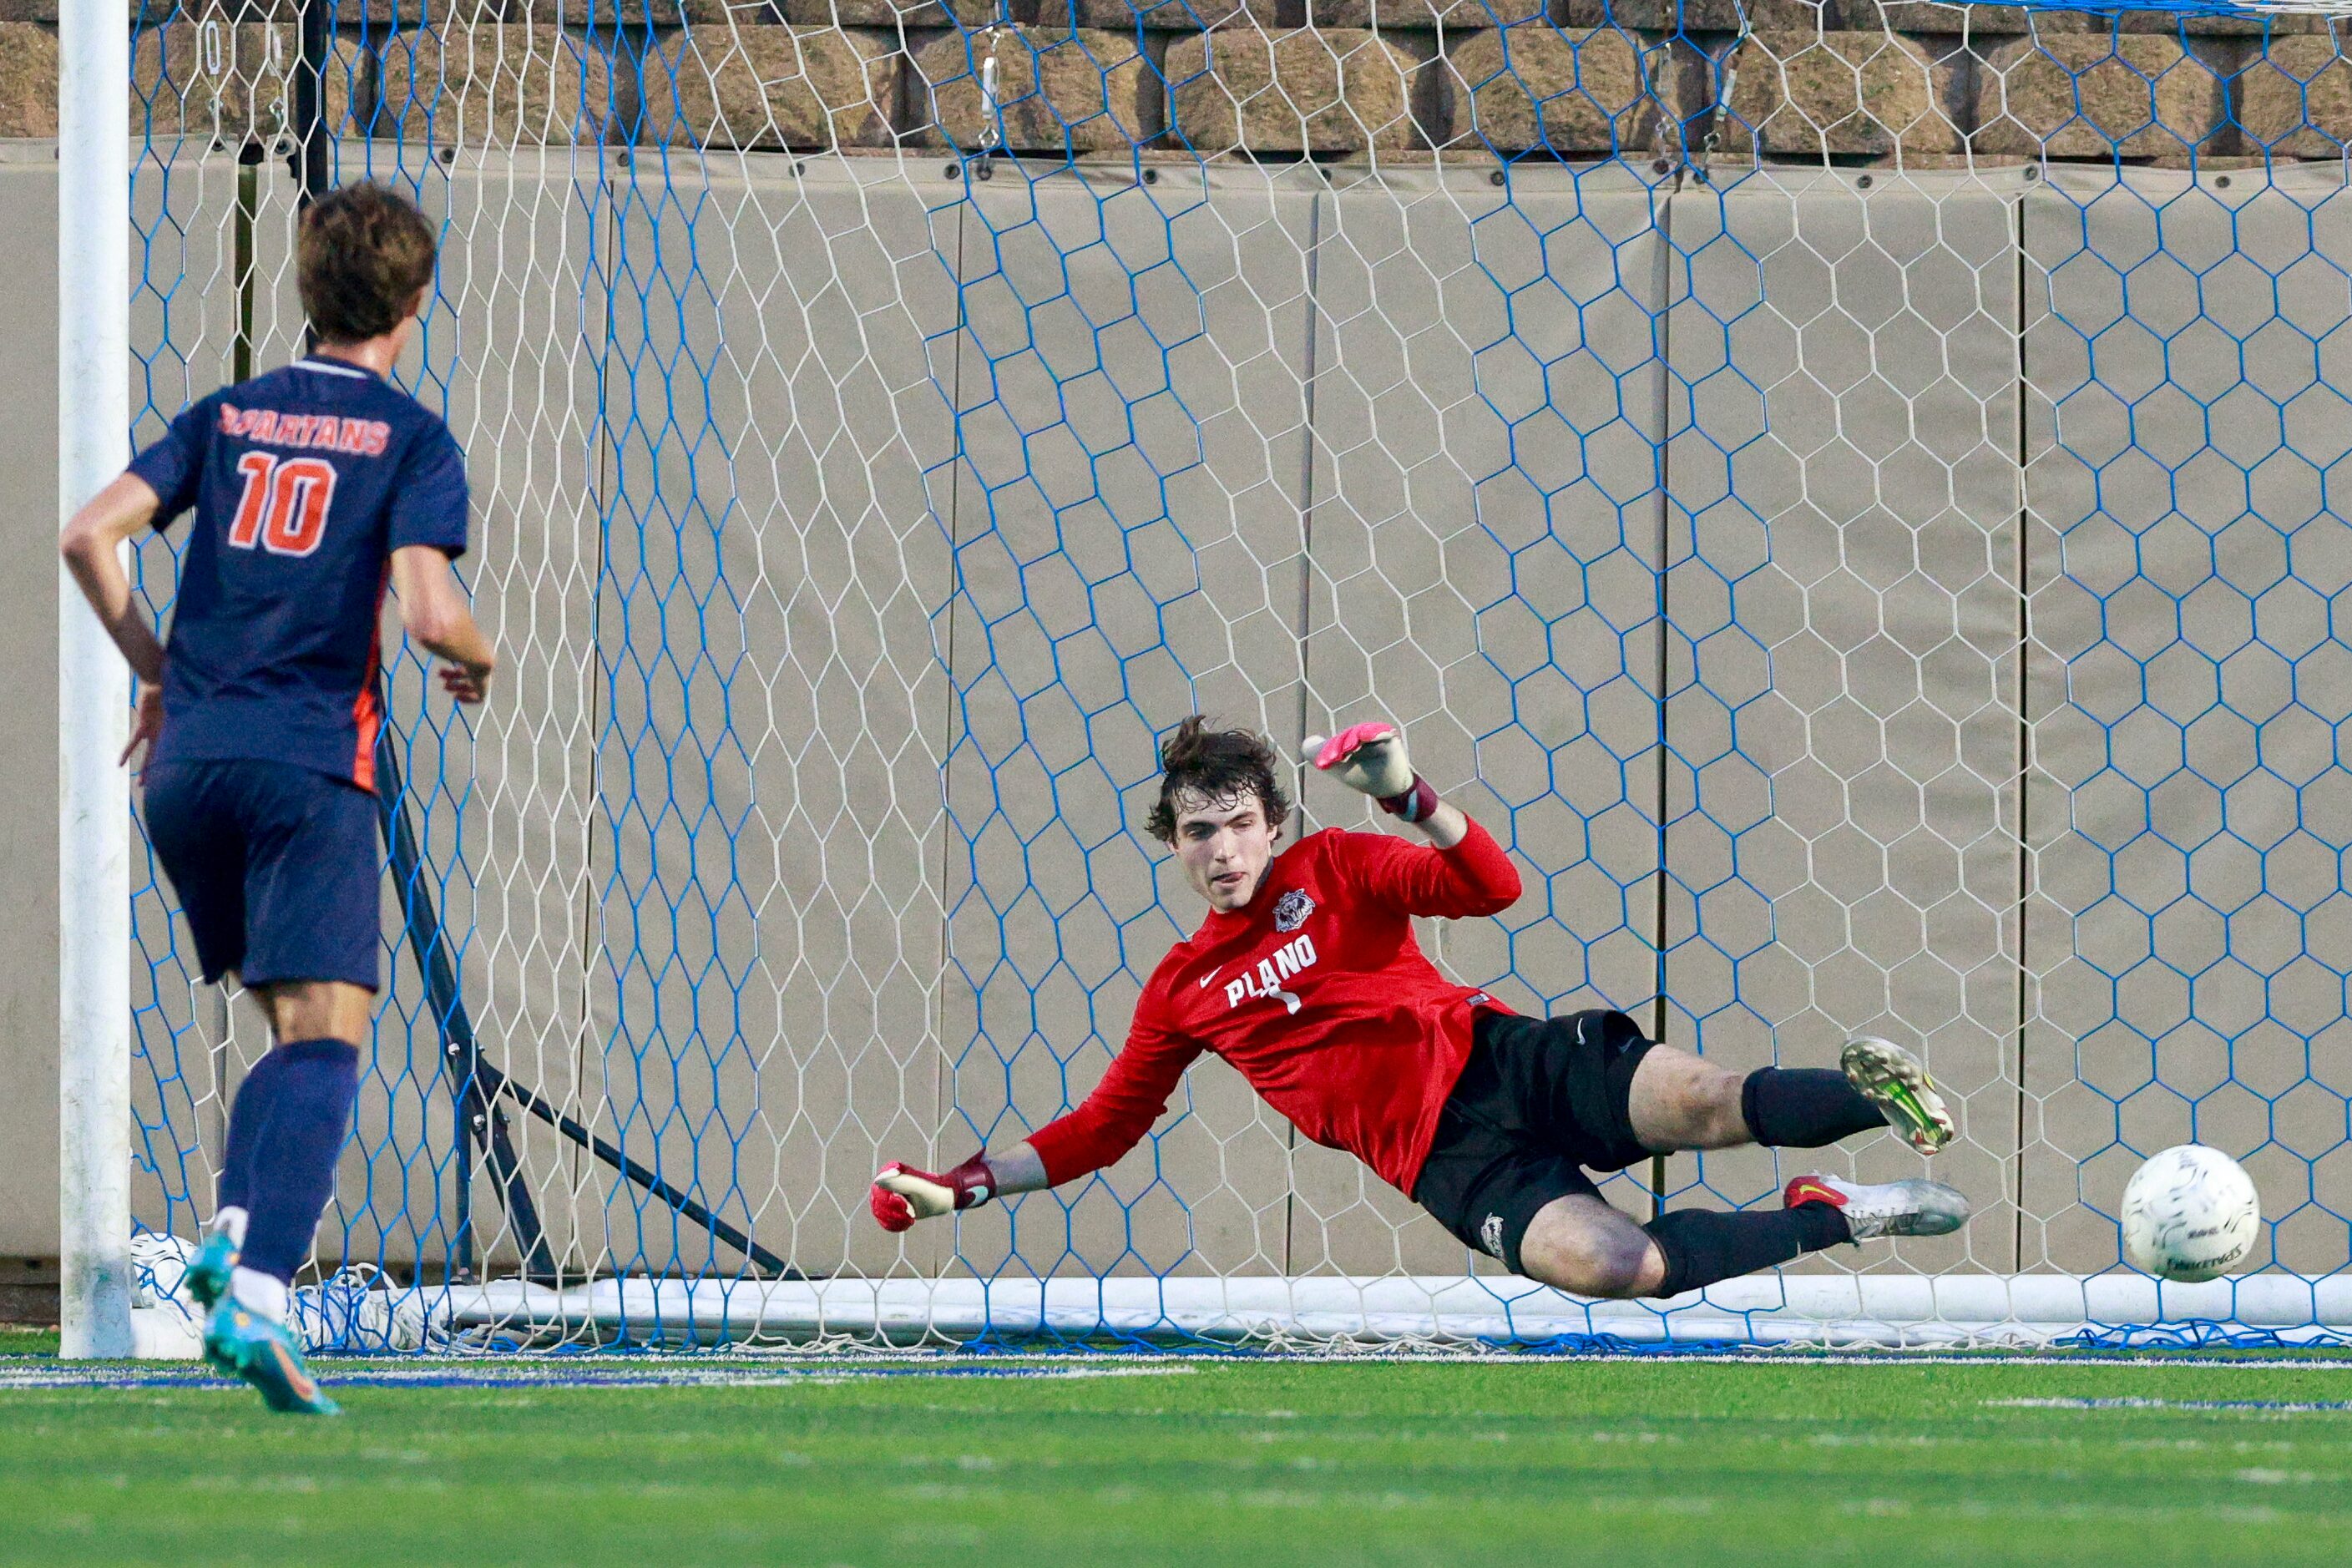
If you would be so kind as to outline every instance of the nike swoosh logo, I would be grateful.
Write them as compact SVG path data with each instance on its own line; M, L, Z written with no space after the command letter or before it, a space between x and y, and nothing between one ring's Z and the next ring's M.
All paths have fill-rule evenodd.
M1218 971L1214 970L1196 982L1196 987L1205 989L1215 980Z

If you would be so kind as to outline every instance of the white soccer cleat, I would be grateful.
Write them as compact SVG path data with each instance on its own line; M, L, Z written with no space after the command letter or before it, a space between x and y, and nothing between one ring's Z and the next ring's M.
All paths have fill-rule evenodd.
M1956 1122L1923 1063L1900 1047L1883 1039L1863 1036L1849 1042L1842 1054L1842 1068L1851 1085L1877 1107L1888 1123L1922 1154L1933 1154L1948 1144L1956 1134Z
M1792 1179L1784 1190L1784 1207L1808 1203L1825 1203L1843 1212L1854 1243L1888 1237L1921 1237L1951 1234L1963 1226L1971 1214L1968 1198L1953 1187L1918 1178L1877 1184L1855 1184L1825 1174L1811 1173Z

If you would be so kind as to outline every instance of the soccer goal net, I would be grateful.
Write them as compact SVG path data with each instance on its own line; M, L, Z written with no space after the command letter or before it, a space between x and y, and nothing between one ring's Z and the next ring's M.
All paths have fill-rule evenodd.
M422 201L446 247L410 385L465 443L478 500L472 587L506 663L495 701L454 717L412 653L389 668L383 991L358 1122L301 1302L314 1344L351 1349L612 1342L1426 1343L2325 1336L2352 1328L2352 1018L2347 523L2352 434L2352 64L2322 16L1794 0L636 0L262 5L144 11L133 44L135 437L211 388L299 351L289 236L303 188L305 62L320 68L325 178L385 180ZM1825 1065L1856 1031L1912 1044L1951 1093L1964 1134L1935 1170L1977 1204L1961 1235L1829 1255L1672 1302L1585 1303L1503 1275L1347 1156L1309 1144L1209 1059L1141 1148L1092 1179L889 1237L865 1212L880 1160L951 1162L1075 1105L1118 1047L1142 978L1200 911L1144 826L1160 733L1196 709L1297 746L1337 722L1393 717L1429 777L1508 846L1528 890L1507 915L1425 931L1440 966L1528 1013L1610 1005L1726 1065ZM226 1101L265 1043L253 1018L198 984L163 880L134 876L135 1205L163 1306L172 1253L208 1213ZM2263 1194L2264 1238L2241 1278L2163 1289L2120 1259L2118 1196L2141 1157L2193 1137L2242 1159ZM1921 1173L1886 1135L1820 1154L1682 1154L1609 1181L1619 1206L1770 1205L1794 1173ZM1360 797L1301 776L1306 824L1373 826ZM169 611L173 543L142 549L144 593Z

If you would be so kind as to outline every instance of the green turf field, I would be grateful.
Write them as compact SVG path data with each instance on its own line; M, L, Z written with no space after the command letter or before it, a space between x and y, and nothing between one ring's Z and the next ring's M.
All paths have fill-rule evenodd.
M0 1561L38 1563L969 1564L1002 1568L1095 1563L2324 1563L2352 1559L2352 1364L1707 1364L1654 1360L1387 1364L1087 1361L1022 1377L890 1367L629 1360L567 1363L566 1375L700 1376L706 1386L343 1386L340 1422L269 1418L241 1391L196 1386L25 1387L66 1370L22 1338L0 1342ZM538 1378L547 1362L370 1363L396 1377Z

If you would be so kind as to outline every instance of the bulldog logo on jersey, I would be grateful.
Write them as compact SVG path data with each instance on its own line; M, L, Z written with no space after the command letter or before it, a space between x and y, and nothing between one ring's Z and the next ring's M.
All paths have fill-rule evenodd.
M1288 932L1299 929L1312 913L1316 906L1311 897L1302 890L1293 889L1282 894L1274 905L1273 918L1276 930L1280 932Z

